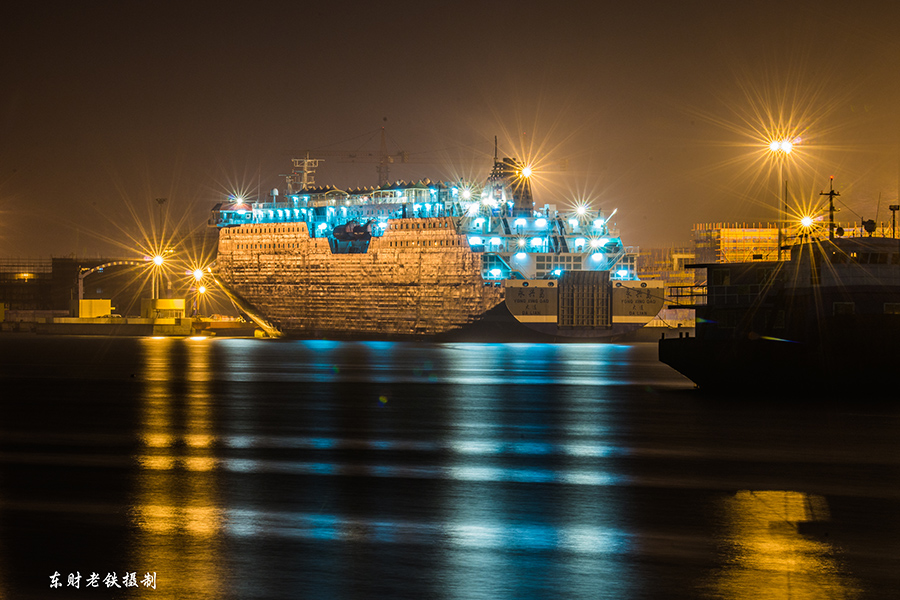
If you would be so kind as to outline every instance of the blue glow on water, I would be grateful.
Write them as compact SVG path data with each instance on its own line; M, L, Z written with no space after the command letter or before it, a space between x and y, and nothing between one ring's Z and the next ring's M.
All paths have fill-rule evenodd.
M211 468L238 473L287 473L301 475L340 476L354 473L379 478L442 479L475 482L502 482L563 484L583 486L608 486L620 484L624 479L612 473L583 468L548 468L504 467L492 465L464 465L445 467L438 465L402 465L380 464L356 465L349 463L318 461L299 461L225 458L216 460ZM165 461L154 463L145 457L139 457L144 463L153 463L153 470L176 470L184 468L184 460L171 460L167 456Z
M601 444L584 442L561 444L542 442L508 442L498 439L459 440L446 443L411 440L394 440L390 439L368 440L317 437L313 438L300 437L240 436L231 435L210 439L210 443L236 449L290 448L316 450L331 450L366 449L381 452L396 451L426 453L450 452L461 455L488 456L514 455L535 456L564 455L586 457L602 457L624 454L624 450ZM174 437L160 432L151 441L150 447L165 447L173 445Z
M334 448L337 443L335 439L331 438L313 438L309 440L311 442L311 446L316 449L327 449Z
M223 530L234 537L271 536L335 542L352 540L370 543L434 545L443 542L459 548L538 552L555 551L589 555L616 554L627 552L630 545L629 536L620 530L579 524L563 524L555 525L497 521L436 523L400 519L394 520L341 517L337 515L324 513L300 513L243 509L228 509L223 516Z
M246 459L223 459L219 465L224 469L236 472L243 472L250 473L258 471L261 466L258 461Z
M543 455L558 453L558 447L552 444L541 442L517 442L506 446L510 451L516 454L533 455Z
M257 436L239 435L232 435L223 438L223 443L228 446L235 448L250 448L260 445Z
M451 449L456 452L462 454L474 454L478 455L493 454L499 454L502 449L502 444L498 442L489 440L460 440L452 444Z
M391 342L290 341L271 343L224 339L215 341L216 352L223 355L228 368L216 376L226 381L282 381L317 383L345 381L364 383L401 384L411 382L446 383L456 385L481 385L485 384L533 386L560 384L571 386L602 386L631 384L636 371L616 367L628 367L633 348L624 345L598 344L412 344Z
M493 455L513 455L536 456L561 455L589 457L602 457L621 454L625 451L608 445L589 441L562 443L536 442L509 442L495 438L463 439L446 442L400 439L367 439L293 436L264 436L230 435L218 438L218 443L227 447L241 449L258 448L294 448L320 450L367 449L381 452L394 451L404 451L428 453L449 452L464 455L488 456ZM532 428L533 433L540 433L545 427L536 426ZM474 426L468 429L478 429Z

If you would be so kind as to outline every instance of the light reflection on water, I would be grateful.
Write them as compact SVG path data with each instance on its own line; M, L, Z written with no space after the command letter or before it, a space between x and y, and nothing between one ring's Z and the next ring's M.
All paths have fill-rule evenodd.
M565 454L575 456L604 456L623 453L621 449L597 443L583 442L566 443L532 442L468 439L446 443L439 441L396 439L375 439L296 436L265 436L190 434L180 436L164 433L147 433L142 436L145 445L149 447L166 447L174 445L181 439L189 447L206 448L218 444L237 449L274 449L281 448L319 450L331 449L383 451L407 451L427 453L450 452L468 455L529 455L540 456Z
M529 524L483 524L418 522L409 520L376 518L355 518L323 513L294 513L245 509L220 509L148 505L143 507L139 518L144 529L157 534L181 533L203 537L221 534L243 537L265 537L372 543L407 544L465 548L527 550L559 550L575 554L596 555L623 552L627 547L627 535L621 531L588 526L555 527Z
M596 495L554 493L569 503L536 520L526 514L511 518L503 508L513 501L499 485L554 485L563 487L612 487L618 480L601 462L619 450L608 442L603 417L587 408L595 401L570 393L561 412L571 411L570 422L553 425L542 422L533 402L547 402L546 391L520 400L482 386L507 384L529 395L533 387L554 384L598 387L611 382L598 376L598 365L615 365L626 348L581 346L577 353L566 347L484 345L433 347L424 356L419 347L399 344L341 344L326 342L268 345L237 341L217 345L204 341L146 340L141 449L135 459L140 468L133 518L144 538L136 546L146 549L136 560L163 570L188 561L197 576L178 584L186 595L226 591L217 586L225 559L217 554L223 540L290 540L337 544L422 546L432 552L439 548L446 565L434 564L438 579L450 581L448 597L487 597L515 590L537 575L513 555L499 560L496 552L563 555L570 570L612 575L611 564L598 569L596 558L626 553L629 535L613 526L612 507L604 507L598 521ZM443 486L432 514L426 518L335 512L283 511L266 508L266 500L245 489L243 503L229 503L217 490L223 476L297 477L333 496L336 483L359 478L390 481L432 480ZM314 398L309 414L301 409L316 383L437 384L450 389L437 400L448 413L425 428L439 427L428 438L371 414L341 414L345 397ZM302 383L293 400L244 392L221 399L212 390L213 379L242 383ZM304 422L283 423L285 429L301 429L288 435L254 426L271 401L290 403L289 409ZM344 436L346 419L364 428L362 436ZM262 458L259 453L295 454L296 458ZM221 352L221 365L211 365L212 347ZM510 399L522 404L521 416L509 410ZM184 351L181 365L172 361L179 343ZM195 541L183 546L173 541L184 536ZM542 465L546 460L563 460L563 464ZM227 419L216 429L216 419ZM351 459L333 460L349 453Z
M640 577L625 556L650 542L620 526L626 508L620 493L576 493L576 489L617 490L629 479L609 468L609 458L629 456L630 450L616 444L603 390L628 383L628 347L476 345L421 348L407 345L314 343L262 345L241 341L219 345L148 339L144 344L145 358L141 452L134 458L140 467L133 518L142 533L136 562L171 572L189 565L192 576L177 583L184 597L235 593L222 587L229 558L222 549L227 539L269 543L275 540L366 548L421 546L428 553L439 551L431 567L447 598L502 597L545 593L545 581L570 582L569 594L586 595L591 581L603 581L606 597L640 596ZM780 597L786 588L790 597L851 597L827 544L806 539L795 530L798 522L827 517L823 498L790 492L740 492L725 503L726 520L722 536L732 548L728 563L708 585L722 598ZM380 512L345 498L332 512L276 509L251 489L243 489L240 502L230 501L219 490L222 477L279 477L289 490L301 483L332 499L355 493L351 481L438 482L436 505L419 517ZM409 429L383 415L374 403L359 406L345 396L317 395L315 385L355 384L364 395L372 383L442 385L441 398L412 398L416 402L436 402L443 413ZM213 388L214 379L245 383L303 385L289 396L263 388L222 398ZM296 420L258 427L275 402ZM588 385L591 394L559 392L547 397L549 384L576 390ZM226 370L213 363L213 347L222 352ZM528 485L544 496L533 509ZM308 506L309 491L287 493ZM341 575L337 562L317 566ZM184 351L181 365L173 362L176 347Z
M744 490L722 501L726 532L725 541L728 546L728 565L718 573L713 585L721 597L739 600L764 597L801 599L846 599L858 597L859 591L853 582L842 569L839 551L830 544L800 532L802 524L826 522L830 520L828 505L823 496L789 491L754 491Z
M898 465L885 429L873 453L861 442L844 451L831 433L816 437L807 413L792 416L806 427L775 436L778 420L758 411L732 412L720 403L704 405L686 392L691 386L658 361L651 345L439 345L160 339L107 342L115 355L101 368L69 349L94 342L65 342L70 363L48 395L88 379L97 391L84 395L92 413L76 427L1 428L0 472L0 518L32 513L36 524L60 514L82 526L107 518L106 540L122 536L128 570L159 572L160 589L135 596L153 598L514 598L851 598L863 587L836 544L806 526L829 520L826 486L893 499L897 490L873 480L818 476L864 464L889 471ZM8 481L19 469L39 469L65 479L76 493L71 499L35 486L33 496L13 497ZM53 563L53 569L78 567L77 557ZM0 554L0 573L7 574L14 561ZM78 400L62 393L56 410ZM69 415L88 415L79 404ZM105 488L89 488L102 478Z
M370 383L405 383L420 382L468 385L495 385L499 382L521 385L544 385L557 383L571 385L626 385L634 382L621 378L621 372L632 354L628 345L472 344L419 345L378 342L339 342L314 341L273 343L264 348L250 340L231 340L222 348L228 369L218 375L229 381L327 382L334 381L364 381Z
M133 546L136 552L131 562L159 575L158 586L171 589L177 574L190 574L177 579L178 594L184 598L222 595L222 562L215 539L222 531L222 521L215 458L207 454L215 438L212 419L213 402L210 387L213 371L210 345L199 340L188 343L164 338L142 340L144 355L144 394L139 400L143 415L139 437L153 453L138 455L136 463L142 468L136 479L137 485L132 515L140 533ZM183 363L175 362L176 350L184 350ZM177 439L185 442L181 450L174 447ZM183 543L177 540L187 535ZM184 473L175 469L182 466Z
M623 559L631 549L629 536L617 528L618 494L603 492L614 488L617 477L603 460L612 447L607 416L597 403L597 397L558 392L548 397L543 389L529 389L535 371L553 381L584 378L584 363L571 363L552 356L561 349L549 347L493 347L486 348L500 356L453 355L462 370L477 364L481 374L470 382L483 385L492 382L491 372L504 381L526 381L530 382L509 394L494 396L470 389L464 378L451 378L453 401L448 408L447 422L462 424L451 429L446 442L453 451L448 458L449 488L443 497L447 525L455 534L458 545L443 548L444 578L451 598L493 598L538 596L633 597L636 581ZM535 460L553 460L552 471L500 467L494 462L517 452L527 453ZM528 491L503 484L510 481L559 488L542 492L539 500ZM613 364L622 348L610 346L602 348ZM555 405L559 413L545 413L535 406L535 400L544 406ZM558 560L546 560L541 557L563 552L565 557ZM583 354L566 347L562 352L570 358ZM511 401L519 410L501 410ZM587 446L594 452L569 451ZM583 411L583 404L593 405L594 410ZM579 484L588 488L576 491Z

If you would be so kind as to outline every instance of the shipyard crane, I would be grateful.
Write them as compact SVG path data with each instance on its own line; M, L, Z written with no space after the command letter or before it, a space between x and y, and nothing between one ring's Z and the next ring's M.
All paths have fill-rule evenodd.
M390 166L395 163L434 163L434 159L419 159L411 157L409 152L400 150L395 153L388 153L385 127L381 127L380 134L380 147L377 151L373 150L307 150L304 158L296 158L292 159L294 167L291 174L285 175L289 193L315 186L314 174L319 162L326 158L335 157L341 162L362 163L375 163L378 186L390 184Z
M386 129L383 125L380 130L380 146L378 150L307 150L303 158L292 158L293 168L291 173L282 175L286 179L288 194L315 187L315 172L321 161L331 157L337 158L340 162L361 163L375 163L378 187L390 184L390 169L392 164L398 163L437 164L434 158L422 158L412 155L403 149L393 153L387 151ZM555 169L541 168L541 173L554 173L568 170L568 159L559 159ZM495 163L497 160L497 141L495 136ZM366 142L372 139L373 135Z

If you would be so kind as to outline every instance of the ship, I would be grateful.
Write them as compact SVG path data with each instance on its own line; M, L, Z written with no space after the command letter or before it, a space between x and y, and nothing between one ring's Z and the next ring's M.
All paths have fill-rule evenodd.
M475 185L462 182L403 181L347 190L315 185L313 176L318 158L294 158L285 193L277 191L254 201L232 196L214 206L208 225L219 229L214 276L222 289L270 335L305 338L513 342L612 341L650 322L664 305L662 282L640 281L635 274L636 251L624 245L608 214L582 205L561 211L554 204L535 205L529 166L515 158L499 158L495 146L494 163L485 184Z
M900 240L875 236L875 221L865 221L858 237L844 237L844 230L833 223L833 198L838 194L831 185L831 214L827 236L805 235L784 249L790 252L785 260L698 264L690 266L706 271L705 284L681 305L695 309L696 323L695 333L659 339L659 359L692 380L702 390L765 392L860 389L883 385L882 379L896 369L900 331Z

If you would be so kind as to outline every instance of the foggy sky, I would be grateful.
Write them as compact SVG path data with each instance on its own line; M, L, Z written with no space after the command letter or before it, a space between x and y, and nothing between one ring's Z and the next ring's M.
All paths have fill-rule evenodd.
M494 135L499 137L500 155L536 159L545 168L536 185L536 202L564 210L581 197L615 215L625 244L645 247L687 245L694 222L760 222L777 218L779 166L763 149L774 126L800 141L785 167L792 205L814 203L832 175L842 196L840 219L891 218L887 206L897 201L900 166L900 9L869 2L755 2L736 7L720 2L370 2L167 3L163 2L55 2L4 8L0 32L0 257L129 256L143 226L149 235L160 213L154 199L165 196L164 217L184 230L204 227L210 208L228 192L283 189L291 158L313 149L377 151L381 126L387 128L389 152L409 151L412 162L392 168L392 179L485 178L490 167ZM322 163L315 180L345 188L376 183L374 164L347 164L334 157Z

